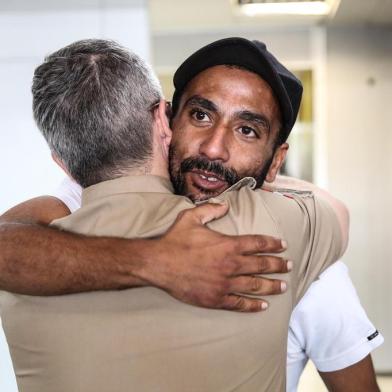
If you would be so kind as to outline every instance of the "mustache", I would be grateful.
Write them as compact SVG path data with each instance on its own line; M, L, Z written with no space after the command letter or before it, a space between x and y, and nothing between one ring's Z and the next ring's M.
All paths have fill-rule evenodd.
M229 168L224 167L221 163L213 161L209 161L208 159L201 157L189 157L181 162L180 171L183 173L185 173L195 169L209 172L214 174L218 177L224 179L230 186L234 184L240 180L240 176L235 169Z

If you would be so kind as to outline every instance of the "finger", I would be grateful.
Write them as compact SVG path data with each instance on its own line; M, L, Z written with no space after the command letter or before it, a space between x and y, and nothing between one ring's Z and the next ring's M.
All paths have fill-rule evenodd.
M287 249L287 244L285 241L275 237L264 235L243 235L236 238L237 242L237 249L239 254L248 255L258 253L279 253Z
M262 189L266 191L273 192L275 190L273 186L268 184L265 182L261 188Z
M189 219L197 223L203 224L203 225L213 220L223 217L228 211L229 207L227 203L218 204L216 203L208 203L201 205L189 210Z
M242 312L258 312L264 310L268 308L268 302L262 299L256 299L237 295L231 294L225 296L222 305L222 309L231 310Z
M238 293L248 295L269 295L280 294L287 290L287 283L283 281L275 279L270 279L262 277L254 276L239 276L231 280L230 289L231 293Z
M235 275L258 274L283 273L286 273L292 270L292 262L280 257L270 256L256 256L251 255L247 256L241 256L237 259L238 263L238 268Z

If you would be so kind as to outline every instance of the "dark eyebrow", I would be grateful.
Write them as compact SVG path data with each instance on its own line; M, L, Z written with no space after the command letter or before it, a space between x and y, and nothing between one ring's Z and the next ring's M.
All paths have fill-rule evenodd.
M184 106L191 105L196 105L201 107L212 112L216 112L218 111L217 107L213 102L198 95L195 95L191 97L186 101Z
M260 124L268 130L269 133L270 129L270 123L269 119L265 116L264 115L248 111L244 110L246 111L241 111L237 113L236 114L237 117L243 120L252 122Z

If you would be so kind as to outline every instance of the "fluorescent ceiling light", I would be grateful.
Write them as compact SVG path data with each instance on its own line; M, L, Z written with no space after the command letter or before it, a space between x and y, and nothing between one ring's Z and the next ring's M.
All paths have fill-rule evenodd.
M328 15L332 10L332 6L330 2L324 1L307 1L295 2L292 1L288 2L278 2L274 3L272 2L241 4L241 12L248 16L275 15Z

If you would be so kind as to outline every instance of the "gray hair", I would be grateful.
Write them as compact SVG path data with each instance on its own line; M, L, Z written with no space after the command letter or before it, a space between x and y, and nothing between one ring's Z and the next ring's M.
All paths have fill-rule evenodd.
M120 176L128 169L139 167L147 162L152 154L152 134L153 114L151 109L162 97L162 91L158 81L149 66L135 54L129 52L113 41L90 39L76 42L59 50L45 58L45 62L35 69L32 88L34 119L52 151L64 164L73 178L84 187Z

